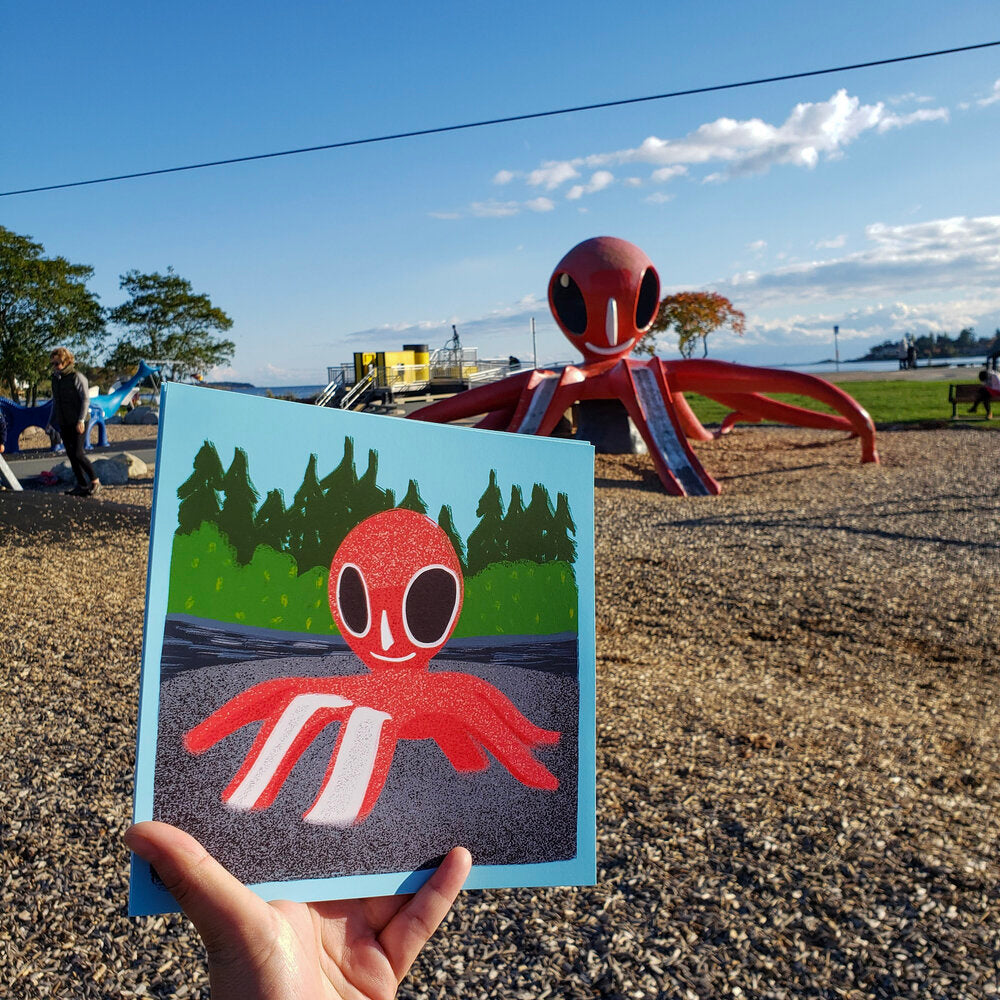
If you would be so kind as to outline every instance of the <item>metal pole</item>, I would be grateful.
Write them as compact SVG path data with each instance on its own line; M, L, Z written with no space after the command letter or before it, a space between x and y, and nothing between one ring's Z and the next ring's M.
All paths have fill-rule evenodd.
M840 362L839 357L839 343L838 339L839 329L839 325L834 325L833 329L835 341L835 355L836 371L839 372L839 366Z
M530 321L533 349L533 367L537 370L537 352L535 328L535 320L532 316Z

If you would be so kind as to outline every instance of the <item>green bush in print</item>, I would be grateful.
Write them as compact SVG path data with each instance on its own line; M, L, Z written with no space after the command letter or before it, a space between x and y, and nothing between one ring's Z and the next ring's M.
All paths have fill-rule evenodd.
M336 633L329 608L326 586L328 573L316 567L299 576L293 557L264 545L257 546L249 563L244 566L238 565L233 547L215 525L207 522L198 531L185 535L175 535L171 564L168 613L281 630L327 634Z

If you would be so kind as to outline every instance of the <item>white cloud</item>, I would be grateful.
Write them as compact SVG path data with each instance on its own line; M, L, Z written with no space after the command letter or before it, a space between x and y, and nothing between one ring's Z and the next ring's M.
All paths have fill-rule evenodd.
M644 199L645 202L655 204L661 204L673 200L674 195L663 192L655 192Z
M516 182L551 193L574 180L565 197L573 202L609 187L614 179L609 168L617 166L650 167L649 180L661 184L703 167L702 183L717 183L752 174L762 174L779 165L813 169L823 161L842 157L846 149L866 133L878 134L923 123L948 121L949 114L946 108L923 108L903 114L888 110L886 103L865 104L842 88L825 101L798 103L781 123L768 123L759 118L741 120L724 117L703 124L684 136L669 138L649 136L635 147L597 152L561 160L547 160L531 170L500 169L493 176L494 185L509 186ZM514 214L541 202L498 201L493 199L473 203L464 213L443 212L433 213L437 218L453 218L465 215L496 218ZM627 187L640 187L644 180L633 173L623 182ZM994 89L996 95L979 103L1000 100L1000 80ZM893 100L927 102L913 94ZM584 171L592 171L589 181L578 180Z
M569 180L579 176L578 171L568 162L548 162L528 173L526 182L532 187L543 186L548 190L553 190Z
M675 177L687 174L688 170L686 166L678 164L673 166L660 168L652 172L651 176L651 180L661 183L669 181Z
M614 182L614 176L611 172L604 170L600 170L593 173L589 182L585 185L578 184L571 187L566 196L569 200L577 200L585 194L589 194L597 192L604 189L609 186Z
M545 212L553 210L554 204L551 199L544 197L538 197L524 203L524 207L530 211L539 212Z
M922 122L947 120L947 109L923 109L904 115L889 112L883 103L865 104L842 88L824 102L806 102L796 105L782 124L770 124L758 118L742 120L723 117L702 125L681 138L648 137L636 147L591 154L561 161L548 161L527 175L529 184L544 184L550 189L578 175L579 168L596 168L625 164L645 164L654 167L654 179L667 179L694 165L725 164L721 178L764 172L777 165L789 165L813 168L824 158L835 157L867 131L899 128ZM511 171L500 171L503 176L513 175Z
M822 240L817 240L814 245L817 249L838 249L845 245L847 238L847 234L841 234L833 238Z
M762 253L767 247L767 241L760 239L747 244L746 248L754 253Z
M749 271L733 276L725 285L738 297L750 298L759 305L778 300L859 297L871 299L888 295L921 294L933 289L997 288L1000 284L1000 215L974 218L958 217L898 226L874 223L864 230L870 246L864 250L837 258L793 264L763 274Z
M878 122L878 132L883 133L894 128L901 128L913 124L934 121L949 121L949 113L947 109L939 108L935 109L922 109L903 115L887 114Z
M1000 78L994 82L991 93L987 97L977 100L977 104L981 107L988 106L995 103L1000 102Z

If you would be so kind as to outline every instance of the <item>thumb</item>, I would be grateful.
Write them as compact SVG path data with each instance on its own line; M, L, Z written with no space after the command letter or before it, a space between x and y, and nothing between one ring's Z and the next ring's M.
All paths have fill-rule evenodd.
M153 867L165 886L195 926L210 954L239 948L258 934L261 928L271 922L272 914L270 907L234 877L205 850L198 841L184 831L164 823L149 821L132 826L124 835L127 846Z

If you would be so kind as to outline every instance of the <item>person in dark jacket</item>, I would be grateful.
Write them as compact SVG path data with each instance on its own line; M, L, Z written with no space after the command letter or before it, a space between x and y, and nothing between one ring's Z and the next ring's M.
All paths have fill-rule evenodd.
M5 443L8 427L7 422L2 410L0 408L0 454L3 454L5 450Z
M89 496L100 492L101 485L94 469L84 452L86 423L89 413L89 387L86 378L74 369L74 357L66 348L60 347L51 352L53 408L51 422L59 429L77 485L65 493L75 496Z

